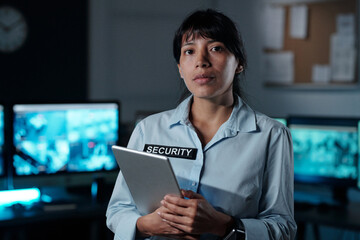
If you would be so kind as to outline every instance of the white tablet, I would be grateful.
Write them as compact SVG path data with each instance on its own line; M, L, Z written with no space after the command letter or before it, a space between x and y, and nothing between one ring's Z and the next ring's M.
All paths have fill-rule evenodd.
M181 192L169 160L167 157L159 155L133 150L118 146L112 146L112 149L118 164L130 191L139 212L144 215L152 212L161 206L160 202L166 194L173 194L181 196Z

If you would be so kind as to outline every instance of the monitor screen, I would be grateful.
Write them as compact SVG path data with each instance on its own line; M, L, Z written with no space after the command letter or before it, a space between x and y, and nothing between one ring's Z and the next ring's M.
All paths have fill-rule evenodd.
M289 127L292 135L294 155L294 164L295 182L326 183L337 185L355 185L358 175L359 138L358 127L357 121L353 119L340 119L318 118L291 118L289 121Z
M14 174L18 176L27 175L42 175L64 173L106 171L117 169L117 164L111 150L112 145L117 144L119 128L119 105L116 103L84 103L70 104L15 104L13 107L13 142L14 146L13 159Z
M358 179L357 186L360 190L360 161L358 158ZM360 152L360 119L358 122L358 137L359 135L358 148Z
M0 105L0 176L3 176L4 174L5 166L4 159L4 109L2 105Z

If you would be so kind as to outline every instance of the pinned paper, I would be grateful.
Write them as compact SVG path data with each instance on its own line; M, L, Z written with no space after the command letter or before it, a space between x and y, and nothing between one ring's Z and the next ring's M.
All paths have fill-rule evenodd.
M283 48L284 37L285 19L285 10L283 7L267 5L265 9L265 25L264 23L265 29L265 42L264 47L272 49L279 50Z
M328 83L330 80L330 66L328 65L321 65L317 64L312 67L312 81L315 83Z
M339 14L336 19L336 24L337 28L336 29L338 34L345 35L354 35L355 27L355 15L353 14Z
M308 27L308 7L305 5L295 5L290 8L290 36L293 38L304 39L307 37Z
M263 58L263 67L262 72L263 78L266 82L284 84L288 84L293 82L294 78L294 56L293 52L280 52L278 53L266 53Z
M353 81L355 77L355 64L356 60L355 39L355 35L349 35L333 34L331 37L330 61L331 65L331 79L335 81L348 82Z

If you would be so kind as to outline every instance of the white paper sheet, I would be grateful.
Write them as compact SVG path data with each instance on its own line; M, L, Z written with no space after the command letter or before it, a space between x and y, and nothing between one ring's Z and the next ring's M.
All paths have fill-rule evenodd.
M336 23L337 27L336 29L338 34L345 35L354 35L355 27L355 15L353 14L339 14L338 16L337 14Z
M328 65L323 65L315 64L312 68L312 81L315 83L328 83L330 80L330 66Z
M331 37L330 52L331 74L331 78L333 81L348 82L353 81L355 77L355 63L356 59L355 40L355 35L349 35L333 34Z
M305 39L307 37L308 27L308 7L305 5L295 5L290 8L290 36L293 38L301 39Z
M284 38L285 16L285 10L283 7L267 5L265 9L265 22L264 26L266 28L264 29L265 35L265 43L263 47L277 50L281 50L283 47Z
M294 82L294 56L293 52L281 52L277 53L265 53L263 59L263 65L262 72L263 78L266 82L271 83L288 84Z

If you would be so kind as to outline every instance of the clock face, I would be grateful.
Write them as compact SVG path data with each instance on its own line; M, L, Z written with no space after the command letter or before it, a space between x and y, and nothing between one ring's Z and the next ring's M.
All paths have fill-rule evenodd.
M25 19L21 13L16 9L12 7L8 6L2 6L0 9L0 51L9 53L14 51L20 48L24 43L26 39L28 30L27 25Z

